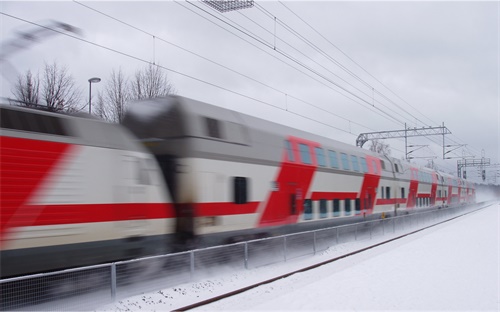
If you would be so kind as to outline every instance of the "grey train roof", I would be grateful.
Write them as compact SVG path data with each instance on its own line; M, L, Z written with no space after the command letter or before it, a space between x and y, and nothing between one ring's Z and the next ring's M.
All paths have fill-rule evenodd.
M385 160L388 166L387 171L394 171L393 163L399 163L407 171L410 166L408 162L403 161L331 139L251 116L228 109L179 96L170 96L140 101L131 104L122 123L141 139L148 141L168 139L171 144L170 148L181 154L187 150L188 155L206 156L212 154L225 154L232 157L278 162L282 160L284 145L283 141L289 136L293 136L318 143L324 148L359 156L370 155ZM222 125L220 129L220 138L209 137L202 118L209 118L215 120ZM155 147L153 143L150 147L154 154L166 146ZM434 171L428 168L419 168L428 172ZM194 140L183 140L188 137Z

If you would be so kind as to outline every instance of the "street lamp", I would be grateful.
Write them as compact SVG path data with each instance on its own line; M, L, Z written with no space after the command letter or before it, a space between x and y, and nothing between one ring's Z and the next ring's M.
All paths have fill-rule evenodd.
M91 114L91 87L92 83L97 83L101 81L101 79L97 77L93 77L88 80L89 84L89 114Z

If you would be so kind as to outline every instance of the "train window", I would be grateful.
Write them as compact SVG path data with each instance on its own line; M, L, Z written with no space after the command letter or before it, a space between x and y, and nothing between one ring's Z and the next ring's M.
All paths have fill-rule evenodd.
M386 187L386 199L390 199L391 198L390 193L390 187Z
M442 196L442 191L440 190L438 190L438 197L441 198Z
M381 193L379 194L381 194L381 198L384 199L385 199L384 185L383 187L382 185L381 189Z
M308 199L304 200L304 220L312 220L312 203L311 199Z
M376 161L372 159L372 163L373 169L375 174L379 174L378 166L377 165Z
M330 166L333 168L337 168L338 170L339 166L338 162L337 153L335 151L329 150L328 153L329 154Z
M315 149L317 160L319 166L326 167L326 162L323 148L317 147Z
M305 164L312 164L310 152L309 147L308 145L300 143L299 146L300 153L302 162Z
M368 173L368 168L367 163L365 158L361 157L360 159L362 172L364 173Z
M399 173L400 172L398 164L394 164L395 170L395 171Z
M340 200L338 199L333 199L333 216L336 217L340 216Z
M385 162L384 160L380 160L381 166L384 171L386 169Z
M325 199L320 199L319 203L320 205L320 218L326 218L327 216L327 200Z
M0 112L1 118L1 127L9 129L26 131L40 133L59 135L68 136L61 123L61 119L54 116L50 116L23 111L10 110L1 108Z
M247 198L248 188L247 181L248 179L244 177L234 177L233 179L234 191L234 203L239 204L246 204L247 202Z
M212 118L206 117L205 118L206 128L208 136L221 139L222 138L220 130L220 124L218 120Z
M357 156L351 155L351 159L352 165L354 171L358 172L360 171L359 169L359 165Z
M360 214L361 212L360 200L361 199L357 198L355 200L355 214Z
M443 197L448 197L447 192L447 190L443 191L445 192L445 196Z
M291 143L289 140L285 140L285 147L287 151L288 160L291 162L294 162L294 155Z
M350 166L347 154L343 153L341 153L341 157L342 165L344 170L350 170Z
M345 206L344 204L345 210L345 215L348 216L351 214L351 199L345 199Z
M403 198L404 200L405 196L405 189L403 186L401 189L401 198Z
M14 120L10 116L11 111L2 108L1 110L0 108L0 127L2 128L11 129L15 129L14 126Z

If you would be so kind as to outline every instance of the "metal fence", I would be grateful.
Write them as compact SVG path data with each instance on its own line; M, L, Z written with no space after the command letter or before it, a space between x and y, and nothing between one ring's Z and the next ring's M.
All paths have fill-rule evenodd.
M463 207L462 206L347 225L263 239L166 255L67 270L56 272L0 280L0 310L86 310L109 303L115 300L151 291L156 291L188 282L198 280L211 275L253 268L313 255L336 245L351 242L407 232L446 220L479 208L475 206Z

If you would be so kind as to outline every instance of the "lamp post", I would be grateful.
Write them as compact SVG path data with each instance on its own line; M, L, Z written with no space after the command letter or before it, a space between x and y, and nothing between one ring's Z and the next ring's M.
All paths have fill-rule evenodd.
M92 83L97 83L101 81L101 79L97 77L93 77L88 80L89 84L89 114L91 114L91 87Z

